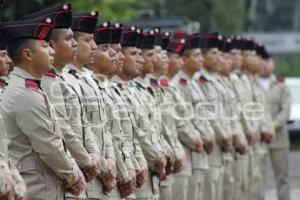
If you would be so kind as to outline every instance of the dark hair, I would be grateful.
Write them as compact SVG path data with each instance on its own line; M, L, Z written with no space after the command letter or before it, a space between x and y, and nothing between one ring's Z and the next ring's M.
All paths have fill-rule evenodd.
M15 64L20 64L21 60L21 52L24 48L28 48L32 50L34 50L33 44L33 40L31 39L20 39L22 40L18 40L10 42L6 47L8 55Z
M59 28L54 28L53 30L52 28L51 36L51 40L56 41L57 41L59 36L62 32L64 29L61 28L57 29Z
M80 38L81 32L79 31L73 31L73 36L75 40L78 40L79 36Z
M185 51L184 49L183 56L185 57L189 57L192 52L192 49L186 49Z

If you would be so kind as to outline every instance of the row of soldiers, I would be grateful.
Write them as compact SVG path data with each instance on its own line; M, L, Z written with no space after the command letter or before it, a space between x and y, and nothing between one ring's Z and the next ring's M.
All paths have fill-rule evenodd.
M177 33L172 37L168 32L161 32L158 27L145 31L134 26L126 28L119 23L103 22L97 26L98 12L72 13L71 4L65 4L25 16L20 21L0 22L1 63L2 75L10 75L6 79L2 76L0 83L2 88L1 101L1 169L0 189L1 199L59 200L66 199L115 199L208 200L260 200L264 197L265 163L268 146L276 136L264 92L254 79L261 66L270 65L269 55L264 46L248 39L237 36L226 38L217 33L189 35L183 32Z

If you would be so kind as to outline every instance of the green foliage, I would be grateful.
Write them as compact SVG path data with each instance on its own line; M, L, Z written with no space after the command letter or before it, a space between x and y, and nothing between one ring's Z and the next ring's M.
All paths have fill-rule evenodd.
M280 75L294 77L300 77L300 56L295 54L293 55L278 55L274 56L275 66L275 74Z
M70 0L73 6L73 9L78 12L97 10L100 12L100 17L101 21L109 20L112 21L126 20L132 18L132 15L133 17L135 12L134 8L137 6L136 0Z

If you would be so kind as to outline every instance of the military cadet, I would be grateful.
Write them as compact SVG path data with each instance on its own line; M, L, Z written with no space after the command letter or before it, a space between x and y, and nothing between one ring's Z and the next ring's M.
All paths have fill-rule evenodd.
M260 86L267 94L267 100L268 104L275 130L276 135L275 139L271 145L269 145L269 153L274 173L276 183L277 197L280 200L290 200L288 178L288 166L289 140L286 123L289 117L291 104L291 95L289 90L287 86L284 82L284 78L279 76L277 79L273 73L274 67L273 60L264 48L261 56L263 57L262 63L257 79L256 79Z
M133 142L133 150L131 146L136 162L140 166L136 166L137 176L137 189L135 192L135 197L138 199L154 199L154 190L152 185L152 181L151 177L148 173L148 166L146 158L143 152L143 148L145 151L145 143L147 142L145 136L145 128L141 127L139 114L140 110L138 101L132 92L130 87L131 83L129 81L139 75L139 71L142 69L144 60L139 54L139 50L136 48L139 34L142 34L141 30L139 30L133 26L128 29L123 31L121 39L122 51L124 55L124 61L122 71L117 71L117 75L114 76L112 80L115 82L115 91L119 96L122 100L122 104L118 105L123 114L123 121L124 119L123 128L131 138L129 138L129 144ZM144 176L140 177L139 173L144 171L144 169L147 169L147 173L140 174ZM151 164L157 162L155 161L150 161ZM144 115L141 120L145 120L145 116ZM129 124L132 128L128 127ZM140 167L139 171L137 167Z
M233 135L233 143L235 147L236 152L235 157L235 164L234 169L235 173L234 175L235 191L234 200L238 200L245 196L245 190L248 186L247 181L248 181L247 174L248 176L247 161L247 157L248 143L244 131L244 126L242 118L242 109L238 109L242 105L243 93L243 82L240 78L240 74L239 70L241 66L242 62L241 48L242 42L240 36L234 36L232 39L232 45L230 50L231 64L231 69L230 73L229 78L230 85L235 95L236 99L236 111L237 121L235 121L236 125L236 129L237 135Z
M8 135L11 142L8 147L12 161L15 163L26 183L28 191L28 199L64 199L64 194L63 187L68 191L75 195L79 195L85 185L84 176L75 163L70 157L66 151L62 135L59 127L55 120L55 112L46 95L40 86L40 80L42 76L49 68L53 59L54 52L48 43L49 37L52 27L51 18L43 19L2 23L0 29L3 37L7 43L7 50L8 54L16 66L11 77L12 82L7 88L7 93L4 95L1 110Z
M189 199L203 199L206 192L204 192L205 180L205 175L209 169L209 165L208 154L214 153L215 149L213 146L215 146L215 134L207 118L209 114L203 105L207 101L205 96L194 77L197 73L203 66L203 59L200 47L202 47L204 43L199 34L194 34L187 37L186 42L186 49L183 55L184 64L181 72L179 72L175 77L179 84L180 83L181 90L187 102L193 106L195 112L193 113L191 120L195 128L199 135L203 146L198 153L192 153L192 159L193 175L189 182ZM206 151L201 150L202 148Z
M223 120L222 116L224 107L224 92L218 81L216 74L222 65L220 54L218 47L221 38L218 33L210 33L212 34L203 35L204 44L200 47L203 53L204 61L204 67L199 70L200 71L193 76L194 80L196 80L206 97L206 99L209 105L206 108L209 114L211 115L210 124L215 134L216 140L217 142L213 152L209 159L210 169L206 176L206 185L205 190L208 191L205 196L205 199L221 199L223 190L223 179L224 171L223 160L223 156L229 152L232 144L232 134L229 125L228 120Z
M52 8L28 15L22 18L49 17L53 17L54 21L53 20L54 25L50 39L50 43L55 52L53 67L43 76L41 83L42 87L46 93L50 101L54 105L57 116L57 121L62 128L62 133L66 142L66 146L77 163L82 170L85 176L87 182L89 182L100 173L100 159L99 150L94 136L92 132L84 131L84 126L82 122L87 119L81 119L82 115L78 109L82 106L76 94L71 87L69 87L62 76L62 71L64 67L74 59L75 54L77 51L77 44L73 37L73 33L71 29L72 21L72 13L70 4L64 4L59 6ZM84 192L77 198L86 198L86 192Z
M14 164L11 162L8 156L7 136L3 122L2 115L0 115L1 135L1 145L0 156L1 169L0 176L0 198L6 199L10 199L14 195L16 200L22 200L26 198L26 186L24 181ZM7 76L9 72L9 65L13 63L9 57L8 58L7 52L5 48L4 42L1 41L0 50L0 69L2 76ZM8 84L5 79L0 78L1 84L1 101L4 91Z
M150 94L144 81L144 76L149 73L153 72L154 63L156 58L154 52L155 35L153 30L149 30L148 32L140 33L138 41L137 46L141 51L141 56L144 61L138 77L134 78L131 82L132 88L132 93L138 101L133 101L134 105L136 112L137 125L147 133L144 140L140 139L140 143L148 163L151 171L150 182L152 184L153 196L155 199L159 199L159 180L165 179L166 158L164 154L164 148L160 142L161 134L158 130L156 126L152 126L156 123L156 117L159 112L157 105L152 95ZM152 188L148 186L148 191ZM157 177L153 176L156 175Z
M260 174L260 178L257 184L258 190L256 194L256 199L264 199L265 185L266 181L267 159L267 145L272 143L275 136L275 132L273 124L271 115L267 101L267 95L265 91L261 88L255 78L259 71L263 62L262 58L264 51L264 46L256 43L256 50L255 48L256 53L257 65L255 69L252 73L253 77L252 81L253 89L254 100L258 108L262 108L262 110L257 109L255 116L258 118L259 130L261 137L259 155Z
M178 71L182 68L183 64L182 55L184 51L185 47L185 39L175 39L169 43L167 48L169 60L170 60L168 70L167 77L171 80L168 87L173 96L173 101L174 105L173 111L175 116L171 116L177 121L175 126L178 133L178 137L182 144L185 152L184 157L182 159L182 163L176 164L179 163L175 161L174 170L175 173L179 173L174 176L174 180L172 188L172 195L174 199L183 200L188 200L189 181L192 175L192 160L191 156L193 151L197 151L197 147L200 141L200 136L195 129L188 116L189 112L186 106L187 102L185 100L181 95L181 93L173 79L176 75ZM178 170L182 170L184 168L181 172Z
M222 42L220 43L220 47L223 65L220 69L218 79L223 88L226 93L224 96L225 101L224 106L225 106L224 110L225 110L224 120L229 120L229 122L233 136L233 145L234 149L228 154L224 158L224 185L223 194L225 199L234 199L236 191L234 185L235 181L234 172L233 170L235 166L235 160L236 156L245 154L247 142L242 129L242 125L240 122L240 114L237 108L238 100L233 87L231 80L230 74L233 63L231 58L230 51L233 47L232 41L228 38L224 38ZM241 179L238 176L237 179Z
M81 13L73 16L72 30L74 31L75 39L78 44L78 52L76 58L67 67L64 75L70 86L72 86L76 94L82 98L83 108L86 114L88 122L91 126L91 131L96 137L97 145L100 150L101 156L100 165L101 163L102 172L99 177L98 177L88 184L87 191L87 199L105 199L106 195L103 189L103 183L101 179L105 175L111 178L105 182L106 186L113 187L108 190L111 191L115 184L114 176L115 172L114 165L115 167L115 160L113 147L110 133L106 126L107 118L105 114L104 105L101 101L98 87L92 78L90 70L83 66L94 63L94 58L96 49L96 45L93 38L93 34L97 23L98 13L94 11L89 13Z
M258 65L258 60L256 56L255 47L255 41L244 38L243 41L243 60L241 68L242 73L241 78L243 80L245 93L244 95L247 99L244 104L243 109L248 111L245 111L245 116L251 128L252 132L253 133L245 131L248 142L251 146L249 153L249 176L248 199L256 199L261 187L260 185L261 179L261 155L261 136L260 121L256 114L257 105L255 101L254 88L254 74L256 73Z
M9 73L9 66L12 62L8 56L4 46L0 51L0 100L1 100L5 90L8 84L7 80L5 78Z

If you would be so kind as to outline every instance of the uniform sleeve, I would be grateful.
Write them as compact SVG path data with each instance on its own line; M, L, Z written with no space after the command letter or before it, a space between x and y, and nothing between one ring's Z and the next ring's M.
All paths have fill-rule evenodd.
M277 129L281 127L288 121L290 113L291 103L292 102L291 98L291 94L287 86L288 85L282 84L282 94L280 95L281 97L281 109L279 113L276 116L274 120L274 125L275 129Z
M56 112L58 120L57 122L58 122L61 128L62 133L66 143L66 145L72 156L80 167L84 168L92 164L92 160L87 151L84 147L79 137L72 129L70 125L70 122L67 116L66 105L67 103L64 96L65 95L61 84L57 82L52 81L53 78L44 77L42 81L42 86L48 97Z
M23 95L22 99L23 105L18 105L17 111L15 114L16 122L19 127L29 139L34 150L45 163L50 168L51 168L58 177L64 180L69 184L73 184L76 180L76 173L75 168L72 161L64 149L63 141L62 137L58 132L54 132L54 120L51 119L49 110L42 96L38 95L33 91L31 92L27 92Z

